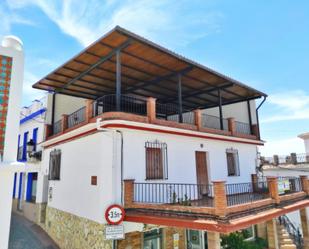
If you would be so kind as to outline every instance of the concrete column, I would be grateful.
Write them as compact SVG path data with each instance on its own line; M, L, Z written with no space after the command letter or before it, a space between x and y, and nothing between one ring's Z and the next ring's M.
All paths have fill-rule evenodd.
M236 132L236 129L235 118L228 118L228 129L231 133L233 136Z
M274 201L275 199L275 203L278 204L280 203L279 193L278 186L278 181L277 177L267 177L267 179L269 190L270 196Z
M201 130L202 126L202 123L201 110L199 109L195 110L194 111L195 125L197 126L197 130Z
M309 194L309 186L308 177L305 175L304 175L300 176L300 177L302 188L302 189L308 196Z
M267 229L268 247L270 249L279 249L278 233L277 231L276 220L274 219L267 221Z
M213 249L219 249L221 248L220 241L220 233L216 232L207 232L207 238L208 248Z
M265 239L267 239L267 228L266 223L260 223L258 224L257 225L257 237Z
M125 180L124 181L124 206L127 208L131 206L134 200L134 179L127 179Z
M147 116L150 123L152 123L156 118L156 99L152 97L148 97L150 98L147 98Z
M213 181L214 193L214 202L215 214L219 216L224 216L226 215L227 205L227 201L225 185L225 181Z
M252 128L252 134L256 136L258 139L259 137L259 129L257 124L253 124L251 130Z
M304 244L304 249L309 249L309 216L307 211L306 208L304 208L300 210L300 215L302 228Z
M253 192L257 192L258 188L258 178L257 174L251 174L251 179L253 188Z
M93 105L94 101L92 100L86 100L86 106L85 115L85 119L86 123L89 123L90 120L93 116Z

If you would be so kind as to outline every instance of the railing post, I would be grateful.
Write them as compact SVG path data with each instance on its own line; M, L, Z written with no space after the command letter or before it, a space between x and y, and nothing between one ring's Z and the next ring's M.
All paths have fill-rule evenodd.
M48 124L45 124L45 140L50 136L52 135L52 125Z
M258 192L258 178L257 174L251 174L252 185L253 191L254 193Z
M92 100L87 99L86 102L85 117L86 124L87 122L88 124L90 120L93 116L93 105L94 101Z
M269 190L270 197L274 200L276 204L279 204L280 202L278 186L278 178L276 177L269 177L271 176L267 177L268 186Z
M236 132L236 127L235 118L230 117L229 119L228 117L228 129L231 133L233 136Z
M297 157L296 153L292 153L290 154L291 158L291 163L295 165L297 164Z
M201 110L199 109L198 109L194 110L195 125L197 126L197 130L200 131L202 127L202 117Z
M149 123L153 123L153 122L156 118L156 99L152 97L148 97L147 100L147 115L149 122Z
M277 155L273 155L273 162L275 163L272 163L276 166L280 165L279 164L279 156Z
M301 175L300 178L301 182L302 190L303 191L308 195L309 195L309 183L307 175Z
M133 179L125 179L124 182L124 206L127 208L131 206L133 204L134 200L134 184L135 180Z
M61 125L61 132L63 133L68 127L68 115L67 114L63 114L62 116Z
M227 207L227 199L226 192L225 181L213 181L214 193L214 204L215 214L219 216L223 217L226 215Z

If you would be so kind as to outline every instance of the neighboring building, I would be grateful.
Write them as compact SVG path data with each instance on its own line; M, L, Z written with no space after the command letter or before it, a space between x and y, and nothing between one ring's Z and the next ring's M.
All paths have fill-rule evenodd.
M174 53L124 29L118 26L72 59L36 83L35 88L75 97L70 103L56 98L48 108L52 118L45 129L46 133L45 140L41 145L43 149L41 167L49 186L40 194L46 197L46 219L42 226L61 248L145 248L177 248L220 249L220 234L246 229L252 238L256 235L265 238L268 234L269 248L278 248L280 237L276 230L276 218L292 211L301 210L303 217L307 218L305 207L309 206L307 196L309 192L308 179L300 178L301 186L294 193L278 196L277 178L264 179L257 176L258 161L257 147L264 144L259 135L258 109L261 105L256 108L255 99L266 98L266 94L252 88ZM116 203L125 207L125 239L114 243L105 239L104 235L107 222L104 216L105 211L110 205ZM309 239L309 234L304 234L305 240Z
M309 154L309 132L301 134L298 136L298 137L304 140L305 150L306 154Z
M0 194L1 198L0 205L0 218L1 222L0 235L1 248L7 248L10 228L11 212L11 205L13 178L14 173L23 166L18 167L16 162L17 140L18 130L19 112L22 93L24 66L24 55L22 42L19 38L12 36L5 36L2 40L0 46Z
M279 178L279 185L281 181L281 189L285 188L285 191L293 191L300 186L299 185L298 177L301 175L309 177L309 154L308 133L299 135L299 137L304 139L305 145L305 149L306 153L299 154L295 153L291 153L290 155L275 155L272 157L261 157L261 172L264 177L275 176ZM287 215L290 220L296 229L302 232L302 228L301 219L299 212L292 212Z
M56 100L66 106L70 103L71 104L77 98L58 94L46 93L45 96L38 100L34 100L30 106L23 107L20 112L20 116L18 142L17 161L25 163L26 169L31 167L31 170L25 170L14 175L13 198L13 211L23 215L30 220L39 223L45 223L45 213L47 198L48 184L48 180L46 172L42 171L41 163L42 157L42 149L41 144L45 139L45 129L46 123L52 122L52 114L53 102ZM65 111L71 112L70 107L65 107L61 109L65 114Z

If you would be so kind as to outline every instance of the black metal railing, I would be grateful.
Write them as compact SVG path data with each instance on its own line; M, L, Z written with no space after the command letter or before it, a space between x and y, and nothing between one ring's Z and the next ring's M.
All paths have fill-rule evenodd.
M279 224L283 226L286 230L295 244L297 248L298 249L302 249L304 245L304 243L300 230L300 228L295 225L286 215L285 215L278 217Z
M219 119L219 117L206 114L203 113L202 115L201 113L202 127L216 129L221 129L220 117ZM228 120L226 119L224 119L222 120L223 124L223 130L228 130Z
M17 156L17 161L21 161L24 160L23 155L23 146L19 146L21 147L18 147Z
M68 128L74 127L75 126L79 124L84 122L85 121L86 107L83 107L74 112L69 115L68 116Z
M61 132L62 130L62 120L60 120L56 122L53 124L53 135L55 135Z
M278 186L279 194L282 195L294 193L303 191L302 190L302 188L301 179L297 177L278 177Z
M259 159L261 159L261 164L264 165L269 165L288 164L309 164L309 154L304 153L298 154L293 154L293 153L290 155L280 155L278 156L276 155L272 157L263 157L263 156Z
M238 183L236 184L226 184L227 205L230 206L248 203L252 203L252 202L264 199L269 198L268 188L265 188L264 183L262 185L261 191L255 191L254 187L252 183Z
M179 113L179 108L177 105L168 103L169 104L164 104L157 102L156 103L156 118L161 119L163 119L180 123L181 121L181 119ZM191 125L195 124L195 119L194 112L187 110L183 110L182 115L182 123L193 124Z
M204 206L213 207L213 185L190 184L170 183L134 183L134 201L142 203L167 204L175 204L187 206Z
M251 135L251 129L250 124L242 122L236 121L235 120L235 124L236 132L239 133L244 134Z
M112 94L110 95L106 95L97 99L94 103L94 116L96 116L106 112L113 112L117 111L142 115L144 116L147 115L147 101L146 99L125 95L121 95L120 100L120 106L118 110L117 110L116 99L116 95Z

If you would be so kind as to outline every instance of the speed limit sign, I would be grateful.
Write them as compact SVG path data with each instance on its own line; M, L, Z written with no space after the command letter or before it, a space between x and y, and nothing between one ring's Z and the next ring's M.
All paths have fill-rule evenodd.
M113 225L117 225L121 223L124 220L125 214L124 208L119 205L115 204L108 207L105 213L105 217L108 224Z

